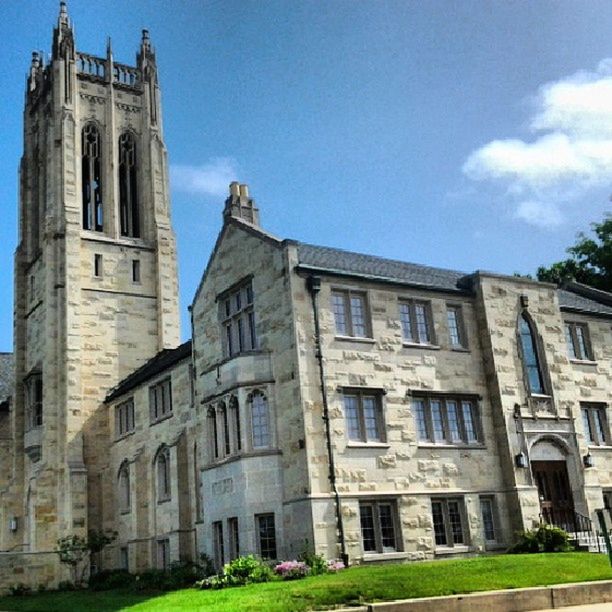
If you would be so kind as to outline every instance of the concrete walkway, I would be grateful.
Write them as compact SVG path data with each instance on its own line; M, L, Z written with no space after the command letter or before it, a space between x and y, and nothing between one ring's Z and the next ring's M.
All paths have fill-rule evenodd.
M600 603L598 604L583 605L551 609L541 610L536 612L556 612L560 610L571 612L612 612L612 603Z

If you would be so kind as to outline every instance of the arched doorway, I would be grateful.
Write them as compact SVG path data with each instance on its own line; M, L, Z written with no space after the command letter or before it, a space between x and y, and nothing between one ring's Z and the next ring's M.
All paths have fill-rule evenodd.
M532 448L530 454L532 472L538 491L540 506L540 514L542 522L560 527L568 531L575 531L575 519L574 502L568 474L567 457L567 450L555 441L550 439L544 439L535 443Z

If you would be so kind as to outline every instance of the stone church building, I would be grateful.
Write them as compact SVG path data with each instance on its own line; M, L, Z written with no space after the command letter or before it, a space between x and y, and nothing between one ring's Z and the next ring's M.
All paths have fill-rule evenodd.
M364 255L272 236L261 227L258 209L246 185L231 183L219 235L191 305L191 340L180 345L176 251L172 225L156 57L145 30L133 67L115 62L110 45L104 59L77 51L66 5L62 2L49 64L34 53L26 85L23 155L20 166L19 242L15 254L14 354L0 357L0 588L19 582L54 584L64 577L54 550L58 537L110 529L119 535L96 563L103 568L124 567L134 572L208 554L218 565L244 553L275 559L291 559L306 549L354 563L442 558L505 549L516 531L549 521L575 532L590 530L595 511L612 501L612 440L608 418L612 394L612 295L574 283L562 287L480 271L469 274Z

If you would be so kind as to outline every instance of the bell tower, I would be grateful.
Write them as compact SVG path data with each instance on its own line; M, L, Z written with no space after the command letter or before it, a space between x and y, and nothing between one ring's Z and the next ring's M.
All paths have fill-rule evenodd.
M61 1L50 61L34 52L27 78L24 118L24 150L20 165L19 243L15 255L15 295L14 318L15 387L12 420L13 444L9 487L0 494L0 550L42 551L55 549L57 537L104 528L106 451L110 443L109 420L103 402L108 390L162 349L179 345L178 292L175 239L171 225L166 151L162 131L160 94L155 53L148 32L144 30L134 66L115 61L109 39L105 58L76 51L74 34L65 3ZM9 529L9 516L18 518Z

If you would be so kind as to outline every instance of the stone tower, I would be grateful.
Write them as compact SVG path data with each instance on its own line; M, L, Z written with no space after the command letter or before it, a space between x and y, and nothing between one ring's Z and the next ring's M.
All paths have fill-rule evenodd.
M54 549L58 537L103 528L108 515L105 471L109 443L109 419L102 402L111 387L162 349L174 347L179 343L179 328L175 240L170 220L166 151L162 134L160 98L155 54L145 29L134 67L115 62L109 41L105 59L78 52L66 5L61 2L50 62L34 52L27 81L24 117L24 151L20 166L19 242L15 256L15 304L14 308L15 388L12 421L13 444L9 487L0 494L0 550L44 551Z

